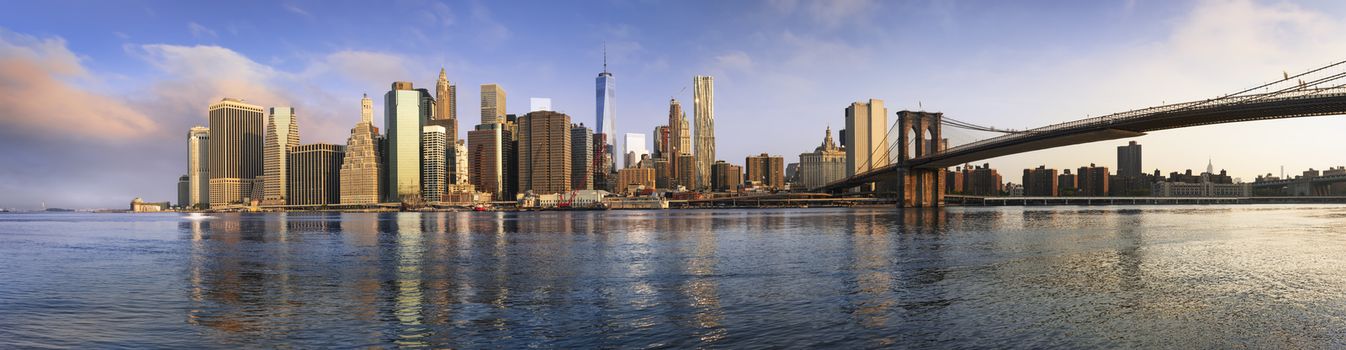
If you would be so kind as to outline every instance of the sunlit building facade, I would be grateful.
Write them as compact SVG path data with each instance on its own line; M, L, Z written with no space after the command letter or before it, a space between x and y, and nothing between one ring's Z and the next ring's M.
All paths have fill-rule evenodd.
M209 200L213 208L244 204L244 199L252 197L254 183L263 173L263 136L265 124L263 107L246 103L242 99L226 98L209 106L209 143L208 147L209 189Z

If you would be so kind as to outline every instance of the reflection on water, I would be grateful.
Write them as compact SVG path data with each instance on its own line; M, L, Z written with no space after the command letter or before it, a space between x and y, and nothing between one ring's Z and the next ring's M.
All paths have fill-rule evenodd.
M1130 207L953 208L941 210L859 209L493 213L428 213L222 214L207 220L187 220L174 215L0 215L0 335L0 348L29 347L235 348L310 347L548 348L741 347L1104 347L1346 347L1338 330L1346 328L1346 234L1346 206L1162 206Z

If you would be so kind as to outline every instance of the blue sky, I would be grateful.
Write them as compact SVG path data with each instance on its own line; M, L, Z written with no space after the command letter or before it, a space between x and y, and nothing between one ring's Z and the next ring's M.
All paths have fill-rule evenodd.
M1278 78L1282 71L1300 71L1346 58L1346 4L1326 1L863 1L403 1L371 2L15 1L0 18L0 207L32 208L41 203L74 208L119 207L136 195L151 200L175 200L175 181L186 168L185 129L205 122L205 106L223 96L238 97L266 106L291 105L298 109L302 143L342 143L358 115L359 94L367 92L377 101L395 79L430 88L441 66L459 89L461 129L477 124L478 85L499 82L508 91L510 112L526 111L529 97L551 97L555 108L590 126L594 123L594 78L601 69L603 43L608 46L609 68L617 77L617 126L620 132L648 133L665 119L669 97L690 102L690 78L698 73L716 76L717 158L740 164L746 155L766 152L785 156L789 163L818 144L827 125L840 130L845 105L868 98L885 99L891 111L920 106L966 121L999 127L1026 128L1159 104L1207 98ZM1145 146L1144 168L1168 171L1203 168L1207 159L1246 180L1263 173L1342 165L1346 146L1338 142L1346 126L1338 116L1203 127L1160 132L1136 139ZM988 160L1013 182L1026 167L1074 168L1091 162L1112 166L1121 140L1036 152ZM992 136L964 131L946 131L954 144Z

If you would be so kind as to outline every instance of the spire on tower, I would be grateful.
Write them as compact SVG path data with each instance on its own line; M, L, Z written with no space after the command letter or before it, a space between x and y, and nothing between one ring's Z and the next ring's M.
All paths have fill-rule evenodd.
M439 79L442 80L446 80L447 78L446 74L445 69L441 67L441 70L439 74Z
M607 72L607 68L606 47L606 43L604 40L603 45L603 72L605 73Z

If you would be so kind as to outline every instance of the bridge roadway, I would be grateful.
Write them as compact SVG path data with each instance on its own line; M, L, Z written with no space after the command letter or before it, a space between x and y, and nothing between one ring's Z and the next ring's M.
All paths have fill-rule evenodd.
M1299 184L1306 181L1312 184L1333 183L1346 182L1346 175L1329 175L1325 176L1320 176L1309 178L1286 179L1282 180L1270 181L1253 182L1252 186L1255 188L1276 188Z
M812 190L816 192L833 192L877 181L896 172L899 168L938 169L985 159L1070 145L1141 136L1152 131L1216 124L1301 117L1346 114L1346 88L1335 87L1323 89L1310 88L1288 93L1254 94L1166 105L1047 126L952 147L929 156L918 157L876 168L870 171L845 178Z
M1026 206L1049 205L1132 205L1197 204L1264 204L1297 203L1346 203L1346 196L1278 196L1256 197L994 197L955 195L945 195L946 203L967 206Z

